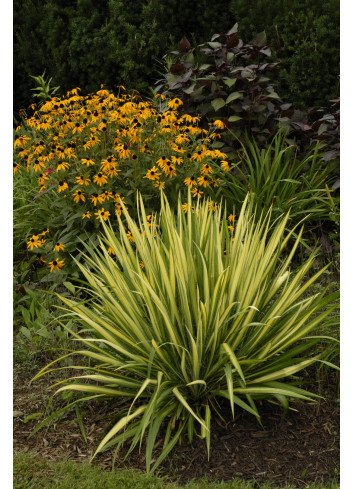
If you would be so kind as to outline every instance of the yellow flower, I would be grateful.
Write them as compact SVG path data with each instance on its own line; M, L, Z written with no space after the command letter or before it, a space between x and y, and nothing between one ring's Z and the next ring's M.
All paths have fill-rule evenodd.
M189 140L188 136L182 133L179 133L175 139L175 143L178 145L180 145L184 143L189 142Z
M55 251L60 252L58 251L63 250L65 249L65 245L63 243L59 242L54 246L53 251Z
M193 197L197 197L200 198L202 196L203 192L204 191L202 191L197 188L194 188L191 190Z
M20 164L18 163L13 163L13 174L16 174L18 171L20 167Z
M84 218L90 219L91 215L89 211L88 211L82 215L82 219L86 219Z
M45 234L49 233L49 228L46 228L43 232L38 235L39 236L45 235Z
M143 261L141 260L139 264L140 264L141 269L143 269L145 267Z
M165 182L159 181L155 183L154 184L153 186L160 190L165 188Z
M223 121L219 120L215 120L213 123L213 125L222 130L226 128L226 126Z
M42 160L38 159L36 159L33 164L33 169L35 172L39 171L43 168L45 168L45 164Z
M163 169L164 173L171 178L172 178L172 176L176 175L176 172L175 167L169 160L165 165Z
M201 162L202 160L205 156L203 151L199 150L191 156L192 161L193 160L196 160L197 162Z
M135 241L133 236L129 230L127 233L127 236L130 242L133 243Z
M89 167L91 165L95 165L95 162L91 159L81 159L81 163L84 164L88 165L86 166Z
M190 176L192 177L188 177L184 179L184 182L186 186L191 186L191 188L195 185L197 185L197 182L195 178L193 177L195 176Z
M173 155L171 157L172 162L174 165L177 164L179 165L182 164L183 160L182 157L177 157Z
M81 190L77 190L73 195L74 197L74 201L75 203L79 203L81 199L84 203L86 199L84 195Z
M236 216L232 214L230 214L227 219L228 219L229 222L234 222L235 220L235 218Z
M97 216L96 219L100 219L101 218L105 220L103 221L106 221L110 215L110 212L105 210L103 207L102 209L94 214Z
M210 181L208 180L207 176L202 176L197 179L197 180L199 184L200 185L206 188L206 187L210 185Z
M168 107L172 108L174 110L179 109L177 108L181 105L183 105L183 102L178 98L174 98L176 99L169 100L168 103Z
M163 156L161 158L157 160L156 164L161 168L164 170L164 168L167 162L171 163L170 162L170 161L167 157Z
M228 172L230 169L229 162L225 160L222 160L221 163L221 167L224 171Z
M54 269L55 270L59 271L64 265L64 261L62 259L61 262L58 258L49 263L51 267L50 270L51 273Z
M39 240L39 236L37 235L32 235L31 239L27 242L27 248L31 248L29 249L33 250L33 248L36 248L42 245L41 241Z
M68 184L67 183L63 181L59 181L58 192L59 193L67 189L68 188Z
M99 185L100 186L107 183L107 176L100 172L93 178L93 181Z
M92 203L96 206L98 201L99 204L100 203L104 202L103 201L103 197L102 196L97 194L98 193L93 193L95 194L92 194L90 198Z
M112 248L110 246L107 251L109 255L115 255L116 254Z
M70 166L67 162L59 161L56 171L57 172L61 170L67 170Z
M213 171L211 167L211 166L206 163L207 164L203 164L203 166L202 166L200 171L202 175L207 175L211 173L213 173Z
M90 182L90 179L86 177L86 178L83 176L81 175L76 177L76 183L80 185L83 185L88 186Z
M149 179L153 181L154 180L159 179L160 173L158 173L158 170L154 165L153 168L149 170L143 178L145 178Z

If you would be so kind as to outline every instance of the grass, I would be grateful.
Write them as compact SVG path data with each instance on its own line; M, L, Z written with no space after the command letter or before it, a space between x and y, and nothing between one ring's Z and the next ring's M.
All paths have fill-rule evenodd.
M206 479L201 479L197 481L192 481L185 486L181 486L176 483L171 483L162 478L153 475L126 469L113 472L102 469L96 466L85 463L75 463L71 461L53 463L37 455L29 453L15 453L14 458L14 470L13 489L98 489L102 488L107 489L233 489L276 489L274 485L248 482L236 479L230 482L224 482L218 483L210 482ZM304 489L339 489L339 484L335 482L327 484L307 484ZM291 485L281 486L281 489L297 489Z

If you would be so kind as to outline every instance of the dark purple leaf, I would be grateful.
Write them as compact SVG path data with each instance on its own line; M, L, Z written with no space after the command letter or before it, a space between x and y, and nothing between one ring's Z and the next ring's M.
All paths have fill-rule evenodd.
M186 52L190 50L191 49L191 45L187 38L184 36L181 40L179 44L179 49L182 51Z

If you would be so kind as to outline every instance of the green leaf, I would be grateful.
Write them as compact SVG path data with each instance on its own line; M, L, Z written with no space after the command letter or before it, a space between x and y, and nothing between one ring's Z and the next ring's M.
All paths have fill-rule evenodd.
M230 122L235 122L242 119L242 117L235 115L230 116L228 119Z
M225 106L225 102L224 99L220 98L217 98L213 100L212 99L211 104L215 111L217 111L224 106Z
M225 103L227 104L239 98L242 98L243 96L243 94L239 92L232 92L227 98Z

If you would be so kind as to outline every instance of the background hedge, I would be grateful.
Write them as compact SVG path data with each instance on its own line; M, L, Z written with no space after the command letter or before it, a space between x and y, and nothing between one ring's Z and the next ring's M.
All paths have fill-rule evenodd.
M34 82L28 75L41 75L45 68L47 75L53 77L52 86L60 85L61 93L75 86L81 87L85 92L97 90L102 82L108 88L113 89L120 84L147 94L163 70L162 56L176 46L184 35L194 44L208 41L214 33L226 32L238 21L241 38L246 42L250 41L255 33L265 30L269 42L273 47L273 60L284 62L280 75L280 94L283 100L291 101L295 106L319 106L338 95L339 53L339 0L236 0L212 2L205 0L194 2L186 0L98 0L14 0L14 110L16 114L20 108L28 106L32 101L30 89L34 87Z

